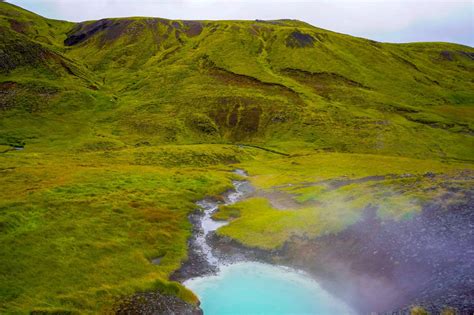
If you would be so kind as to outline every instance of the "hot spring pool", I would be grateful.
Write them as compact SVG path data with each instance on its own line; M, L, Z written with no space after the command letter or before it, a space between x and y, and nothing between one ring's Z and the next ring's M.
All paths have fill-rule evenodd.
M221 267L220 271L217 275L191 279L185 282L185 286L194 291L201 300L201 306L205 315L226 314L306 314L337 315L355 314L348 306L325 291L313 280L306 275L290 269L256 262L244 262Z

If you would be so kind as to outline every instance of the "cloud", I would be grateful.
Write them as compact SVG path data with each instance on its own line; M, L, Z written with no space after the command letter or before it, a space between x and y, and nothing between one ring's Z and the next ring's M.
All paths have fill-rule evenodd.
M223 0L96 0L92 1L74 0L12 0L9 1L48 17L73 21L80 21L109 17L144 16L154 16L175 19L270 19L290 18L302 20L319 27L335 31L382 41L402 42L413 41L448 41L474 45L474 7L471 0L330 0Z

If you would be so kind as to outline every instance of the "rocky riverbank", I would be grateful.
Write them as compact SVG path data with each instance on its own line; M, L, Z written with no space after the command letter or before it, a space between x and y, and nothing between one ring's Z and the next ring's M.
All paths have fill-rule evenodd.
M247 197L253 193L254 189L247 181L233 181L234 189L226 192L222 196L219 200L212 198L207 198L196 203L199 207L189 218L193 226L193 236L189 241L188 248L188 260L183 263L180 269L175 272L171 277L172 280L182 282L188 279L215 273L218 269L219 264L226 259L223 257L218 257L214 255L214 251L209 241L209 237L215 234L214 232L221 226L228 224L228 221L217 221L212 218L212 214L218 209L219 205L230 205L239 201ZM245 172L237 169L236 173L242 176L246 176Z
M223 194L221 198L205 198L197 203L197 209L188 217L193 226L193 232L188 244L188 258L177 271L173 273L170 279L181 283L188 279L202 276L214 273L218 270L219 263L219 259L213 255L213 251L208 242L208 237L219 227L228 223L225 221L216 221L212 219L212 215L221 204L232 204L244 198L252 193L253 189L247 181L240 180L233 181L234 189L228 191ZM158 292L145 292L136 294L118 301L115 311L116 314L147 314L151 315L164 314L184 314L195 315L202 314L202 310L197 306L189 304L174 296L163 295ZM241 176L246 177L245 171L237 170L236 173Z
M175 315L202 315L203 313L199 306L189 304L174 296L160 294L159 292L146 292L142 293L139 293L127 298L121 300L115 311L116 314L121 315L131 315L136 314L145 315L156 315L160 314Z
M212 214L216 211L219 205L224 204L232 204L244 198L252 192L252 188L247 181L233 181L234 189L226 192L219 199L213 198L207 198L197 203L198 208L188 217L193 226L193 235L189 242L188 258L182 265L170 278L174 281L183 282L188 279L202 276L214 273L218 270L219 263L219 259L213 255L213 251L208 242L208 237L219 227L228 223L224 221L216 221L211 218ZM120 300L116 309L116 314L148 314L152 315L159 314L176 314L197 315L202 314L202 310L197 306L186 303L177 297L164 295L157 292L147 292L143 293L138 293L130 297ZM237 170L236 173L242 176L246 176L245 172Z
M203 217L203 211L199 209L189 216L190 221L193 226L193 237L189 240L188 247L188 259L182 264L180 269L176 270L171 276L171 280L179 282L183 282L188 279L215 273L217 271L217 267L209 262L202 250L202 245L198 240L197 235L203 235L203 229L202 231L201 221Z

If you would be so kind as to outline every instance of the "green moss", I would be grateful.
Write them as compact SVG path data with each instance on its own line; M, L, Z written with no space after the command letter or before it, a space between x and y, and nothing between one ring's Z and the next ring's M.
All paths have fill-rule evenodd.
M261 198L253 198L241 202L235 205L241 214L241 217L236 219L229 225L220 228L217 232L220 235L224 235L229 236L247 245L257 247L268 249L281 246L288 236L287 228L287 224L290 219L286 212L274 209L269 205L268 200Z
M219 220L226 221L235 219L241 216L239 207L232 206L228 205L221 205L218 209L211 217L215 220Z

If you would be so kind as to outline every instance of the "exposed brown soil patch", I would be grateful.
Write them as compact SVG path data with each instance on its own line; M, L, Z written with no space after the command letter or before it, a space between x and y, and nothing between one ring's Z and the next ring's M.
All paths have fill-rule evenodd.
M219 128L221 136L232 139L234 141L243 141L255 136L263 133L271 125L280 124L292 119L298 113L292 113L285 110L287 104L280 101L270 101L266 98L250 97L227 96L225 97L214 98L203 100L212 104L208 114Z
M7 110L13 107L14 103L9 101L16 93L16 89L18 85L18 83L10 81L6 81L8 82L4 82L0 83L0 110Z
M317 85L325 86L336 85L343 85L349 87L354 87L366 89L371 89L356 81L347 78L339 74L327 72L311 72L299 69L287 68L282 70L282 72L288 75L296 77L306 81L311 82Z
M18 85L18 83L11 81L7 81L5 82L1 82L0 85L0 91L2 92L11 90L17 87Z
M121 19L103 19L92 23L86 22L78 23L69 33L67 38L64 42L66 46L71 46L79 44L88 40L93 37L98 36L98 42L100 46L106 45L108 43L113 42L126 35L130 43L135 43L140 35L148 32L152 34L154 41L158 44L165 42L165 40L173 36L181 43L183 43L182 36L184 34L190 37L198 36L203 31L203 23L196 21L182 21L182 25L179 21L173 21L157 18L144 18L139 20ZM164 34L160 29L160 25L166 27ZM163 47L167 49L171 47Z
M472 135L474 132L470 127L468 123L457 122L451 121L437 121L429 118L423 117L418 117L414 115L404 114L403 117L408 120L417 123L434 128L448 130L452 132L461 133Z
M30 113L39 112L47 108L49 101L60 91L57 89L52 87L31 85L23 85L16 82L8 81L6 82L0 83L0 110L7 110L20 108Z
M421 71L415 64L400 56L391 52L392 53L390 53L393 58L405 65L419 72L421 72Z
M474 52L470 52L460 51L458 53L474 61Z
M64 41L65 46L71 46L79 44L85 41L98 32L105 29L110 25L110 20L104 19L91 24L81 23L77 24Z
M218 99L219 107L212 114L217 124L231 129L231 136L233 139L240 140L245 138L258 132L260 127L262 110L258 103L249 98L239 97L224 97Z
M459 57L463 57L469 60L474 61L474 52L458 51L451 51L445 50L440 52L438 57L437 60L442 61L454 61Z
M304 104L302 100L296 92L283 85L275 83L262 82L256 78L241 74L237 74L217 66L206 56L202 60L201 66L205 72L220 84L237 86L243 88L257 89L270 96L275 95L279 95L284 97L288 100L276 101L270 101L264 98L231 96L221 97L217 99L207 100L215 104L208 114L215 122L223 132L223 136L230 136L233 140L240 141L263 131L271 124L283 123L290 120L296 113L289 113L286 109L287 107L286 102L290 103L296 108Z
M441 51L439 55L440 59L446 61L452 61L454 60L454 56L453 52L449 51Z

